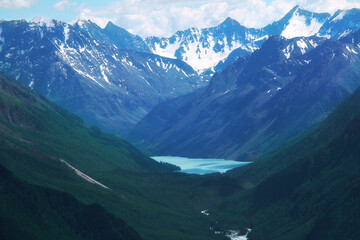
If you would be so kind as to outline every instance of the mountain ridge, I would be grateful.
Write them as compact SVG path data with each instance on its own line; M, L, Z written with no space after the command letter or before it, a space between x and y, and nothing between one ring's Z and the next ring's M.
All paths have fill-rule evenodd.
M148 153L158 155L174 154L191 157L210 157L236 159L243 161L253 160L265 152L269 151L284 140L301 132L311 125L324 119L328 113L359 86L359 72L356 64L359 60L357 54L359 50L357 45L359 30L348 36L349 40L344 39L338 40L313 37L288 39L281 37L271 37L264 43L262 47L250 56L240 58L222 72L215 75L209 85L198 96L183 104L179 103L170 105L171 116L162 115L163 107L156 108L145 117L132 131L129 139L135 144ZM148 126L152 124L159 126L159 122L163 123L161 128L154 128Z
M181 59L188 63L200 72L208 71L217 65L220 61L224 61L229 54L236 49L241 49L245 51L238 56L243 56L249 54L260 48L262 43L270 36L277 35L282 35L288 38L316 35L322 25L331 15L327 13L314 13L303 9L299 6L296 6L283 17L279 20L269 24L265 27L256 29L243 26L235 20L229 17L217 26L213 27L199 29L193 28L177 32L169 38L163 38L151 37L145 38L145 41L153 52L159 55ZM208 40L213 36L220 36L219 39ZM213 45L209 45L210 41L214 41ZM194 60L192 59L201 59L202 62ZM215 33L220 30L220 34ZM213 69L210 75L214 73Z
M188 65L180 60L161 57L148 52L139 52L145 45L136 46L138 42L142 40L117 27L109 25L108 28L102 29L89 21L77 21L73 26L62 22L40 19L30 23L23 21L4 21L0 23L1 34L0 70L69 110L79 115L90 125L99 126L108 131L114 131L118 134L123 134L158 103L170 98L191 92L205 84L198 74ZM131 46L132 49L123 49ZM50 28L45 24L51 24Z
M161 56L180 59L186 62L199 72L203 72L211 69L217 65L220 61L224 61L231 52L236 49L241 48L249 54L260 47L262 42L270 36L277 35L281 35L288 38L299 37L306 37L316 35L326 37L332 37L340 32L328 34L332 27L331 22L342 20L345 15L353 15L358 18L358 9L343 10L339 10L332 15L328 13L320 13L308 11L297 4L286 14L280 19L261 28L249 28L242 25L233 18L228 17L216 26L204 28L200 28L194 27L183 30L179 30L170 37L163 37L149 36L144 38L130 33L109 21L103 29L110 28L114 28L137 40L138 50L149 53L151 52ZM211 33L213 36L217 36L213 32L222 28L226 30L224 33L228 36L232 35L235 41L230 41L226 38L222 38L211 46L207 34ZM71 23L74 25L82 23L91 22L91 20L80 19ZM348 23L344 25L343 33L350 27L353 30L358 28ZM190 43L196 44L197 48L191 51ZM200 57L202 62L196 61L194 56ZM47 22L58 22L57 20L47 19ZM209 53L201 53L206 50ZM201 47L205 47L202 51Z
M246 28L230 17L217 26L203 29L193 28L178 32L169 38L152 37L144 39L128 32L110 22L103 29L88 20L78 20L71 25L60 21L38 17L29 22L22 21L2 21L0 37L0 69L14 78L83 118L88 125L96 125L105 130L124 136L150 111L158 104L169 99L192 92L207 85L215 72L220 72L241 57L248 55L259 49L268 38L274 35L294 36L315 34L321 23L322 25L317 35L325 38L346 35L358 27L354 22L360 15L360 11L355 9L337 12L332 16L310 12L296 6L280 20L261 29ZM162 52L168 58L153 55L156 47ZM207 66L193 67L198 64L211 64ZM327 31L333 29L331 37ZM336 27L340 22L343 28Z

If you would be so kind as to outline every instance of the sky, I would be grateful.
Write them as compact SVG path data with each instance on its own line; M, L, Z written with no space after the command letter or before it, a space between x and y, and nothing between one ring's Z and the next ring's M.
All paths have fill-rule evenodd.
M152 36L163 36L167 37L179 30L184 30L191 27L195 27L204 28L218 25L228 17L233 18L246 27L252 27L259 28L280 19L282 17L295 6L299 5L305 9L317 12L328 12L332 14L339 9L360 8L360 0L206 0L95 0L0 0L0 18L6 20L15 20L24 19L29 21L36 16L41 16L58 20L70 23L80 19L89 19L103 28L109 20L117 25L143 37Z

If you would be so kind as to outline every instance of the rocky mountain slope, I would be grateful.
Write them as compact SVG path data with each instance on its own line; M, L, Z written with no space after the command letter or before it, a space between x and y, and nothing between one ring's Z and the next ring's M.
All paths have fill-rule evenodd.
M241 58L222 72L214 76L209 86L195 96L191 95L189 101L180 100L177 104L166 105L167 103L158 106L143 119L132 132L131 136L134 142L151 154L188 156L195 157L217 157L242 160L253 160L264 153L269 151L286 139L300 133L305 129L324 119L328 113L354 91L359 85L359 31L338 40L325 40L317 37L288 39L281 37L272 37L263 44L262 48L250 56ZM172 108L169 115L161 115L165 108ZM162 127L152 128L151 125L159 126L160 121Z
M360 28L360 9L359 9L353 8L355 9L343 10L339 10L332 15L332 16L328 18L320 29L318 33L319 36L330 37L340 37Z
M286 38L317 36L329 38L348 33L351 31L359 29L359 24L360 14L359 9L341 10L332 15L328 13L317 13L305 10L299 6L296 6L279 20L259 29L247 28L241 25L234 19L228 18L222 23L215 27L202 29L194 28L177 32L169 38L149 37L144 40L153 53L163 56L180 59L186 62L199 72L206 78L211 77L215 72L219 72L225 69L225 67L234 62L238 58L252 53L261 47L262 43L271 36L281 35Z
M225 61L229 54L235 50L238 52L237 57L246 55L261 47L262 43L271 36L281 35L287 38L291 38L303 36L306 37L316 34L320 28L330 15L327 13L315 13L307 11L298 6L296 6L287 14L281 19L261 29L247 28L241 25L234 19L228 18L222 23L215 27L202 29L192 28L184 31L180 31L168 38L149 37L145 39L147 44L153 53L163 56L180 59L186 62L199 72L203 72L207 70L212 72L219 71L215 66L221 62ZM211 74L208 71L207 75Z
M347 34L358 27L356 23L360 15L357 9L339 11L332 16L326 13L313 13L296 6L289 13L279 20L261 29L246 28L230 17L218 26L205 29L194 28L178 32L170 38L151 37L144 39L110 23L103 29L90 21L80 20L71 25L51 19L36 17L31 22L21 21L0 21L0 70L69 110L79 115L90 125L100 126L102 129L124 135L157 104L172 98L189 93L208 84L208 80L216 72L221 72L240 57L253 53L257 49L272 35L281 35L287 38L315 35L327 37L333 37Z
M167 99L188 93L204 85L203 81L193 69L185 63L179 60L166 58L151 54L141 39L110 23L103 29L89 21L79 21L72 25L50 19L36 18L31 22L21 21L1 21L0 26L1 47L0 52L0 70L13 77L25 85L83 118L88 124L99 126L106 130L121 134L129 128L133 126L150 110L157 104Z

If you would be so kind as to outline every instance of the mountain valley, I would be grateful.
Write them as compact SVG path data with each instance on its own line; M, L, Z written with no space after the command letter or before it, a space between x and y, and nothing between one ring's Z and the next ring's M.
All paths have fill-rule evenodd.
M229 17L217 26L202 29L195 27L177 32L169 37L143 37L133 34L109 21L103 28L89 20L79 19L71 24L43 17L36 17L31 20L0 20L0 240L42 239L199 240L279 240L358 239L360 219L360 134L360 9L339 10L333 13L315 13L296 5L282 18L261 28L248 28Z

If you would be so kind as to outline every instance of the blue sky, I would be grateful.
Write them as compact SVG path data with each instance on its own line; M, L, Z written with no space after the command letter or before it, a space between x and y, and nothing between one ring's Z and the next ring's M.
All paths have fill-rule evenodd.
M36 0L30 1L26 0L22 1L0 1L0 18L7 20L21 19L30 20L36 16L41 16L49 18L58 19L64 21L69 22L75 19L81 11L82 7L90 7L94 9L103 7L114 1L111 0L85 0L68 1L52 0ZM69 3L68 7L64 6L64 10L56 9L55 5L60 2Z
M360 8L360 0L86 0L0 0L0 18L7 20L24 19L28 21L37 16L41 16L55 19L67 22L71 22L77 19L89 19L95 22L100 26L104 26L109 20L133 33L143 36L155 35L158 36L169 36L178 30L182 30L191 27L208 27L217 25L229 16L235 19L247 27L262 27L280 18L296 5L299 5L308 10L319 12L328 12L333 13L338 9L347 9L355 7Z

